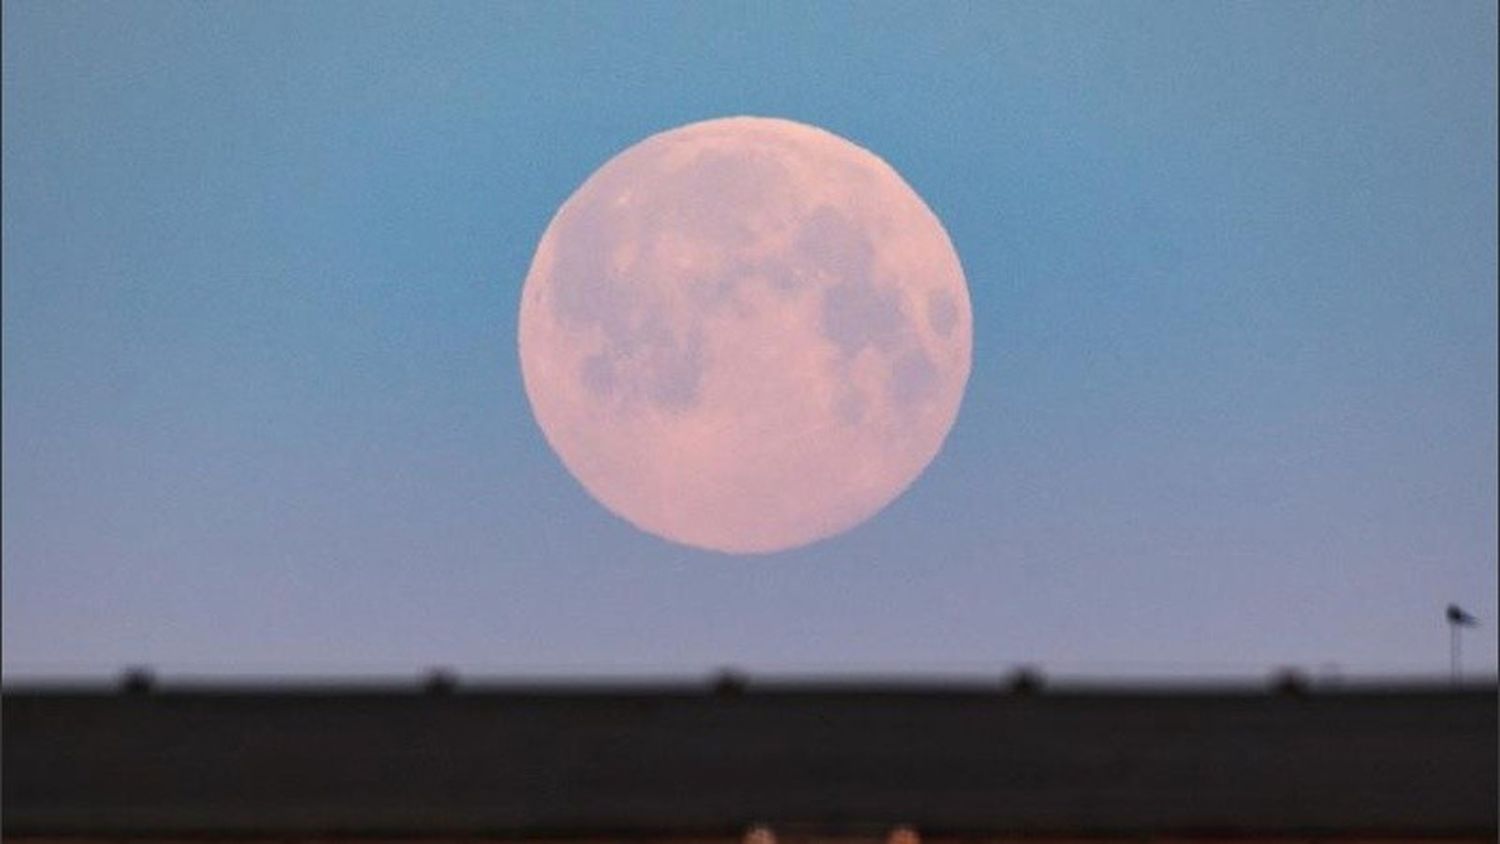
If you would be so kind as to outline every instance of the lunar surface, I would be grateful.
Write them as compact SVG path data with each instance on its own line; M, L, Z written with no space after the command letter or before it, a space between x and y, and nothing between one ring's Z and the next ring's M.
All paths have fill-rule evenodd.
M826 131L785 120L741 117L696 123L650 137L606 162L561 206L541 239L522 292L518 344L526 391L545 437L572 474L606 508L645 531L687 545L733 553L760 553L792 548L840 533L871 517L907 488L935 456L955 419L970 369L972 333L970 301L960 262L939 220L891 167L868 151Z

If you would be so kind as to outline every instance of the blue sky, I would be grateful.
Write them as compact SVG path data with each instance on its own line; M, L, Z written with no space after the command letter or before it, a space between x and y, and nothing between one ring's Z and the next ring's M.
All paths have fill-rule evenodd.
M130 663L172 674L408 674L441 664L472 674L858 671L996 673L1027 662L1061 675L1260 674L1282 665L1360 675L1446 671L1445 603L1460 601L1487 623L1465 643L1469 670L1495 672L1497 657L1496 13L1494 3L699 3L6 3L3 24L3 650L6 676L113 673ZM894 165L944 221L966 268L975 310L975 360L967 396L946 448L902 499L853 532L799 551L745 559L698 552L642 534L594 504L547 448L523 395L514 345L518 296L534 246L556 207L603 161L651 132L734 113L779 116L822 126L867 147Z

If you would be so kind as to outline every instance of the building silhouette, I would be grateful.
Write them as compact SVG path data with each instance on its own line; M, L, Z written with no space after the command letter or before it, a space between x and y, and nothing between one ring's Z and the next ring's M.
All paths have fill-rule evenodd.
M992 685L817 684L767 685L745 680L678 685L472 686L447 673L407 688L347 685L319 687L165 686L136 674L124 688L32 687L7 689L3 706L3 816L5 840L416 837L578 840L674 839L707 841L874 840L924 841L1037 838L1394 839L1496 840L1496 687L1407 685L1323 690L1284 682L1261 688L1062 688L998 681Z

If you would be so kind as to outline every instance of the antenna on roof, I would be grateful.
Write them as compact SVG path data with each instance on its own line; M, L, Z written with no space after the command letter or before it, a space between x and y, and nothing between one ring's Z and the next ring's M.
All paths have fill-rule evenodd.
M1478 619L1455 604L1449 604L1444 614L1450 629L1450 662L1451 682L1457 684L1461 678L1461 628L1478 626Z

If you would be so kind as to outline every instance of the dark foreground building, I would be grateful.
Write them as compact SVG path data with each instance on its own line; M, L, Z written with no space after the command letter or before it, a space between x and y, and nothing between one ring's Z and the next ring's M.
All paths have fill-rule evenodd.
M1416 687L1349 690L1039 690L1023 687L800 686L469 688L437 683L424 690L338 688L12 689L3 698L3 815L5 840L274 838L288 842L346 837L740 841L751 828L756 840L881 840L895 827L906 841L1057 839L1236 839L1495 840L1497 827L1497 700L1495 687Z

